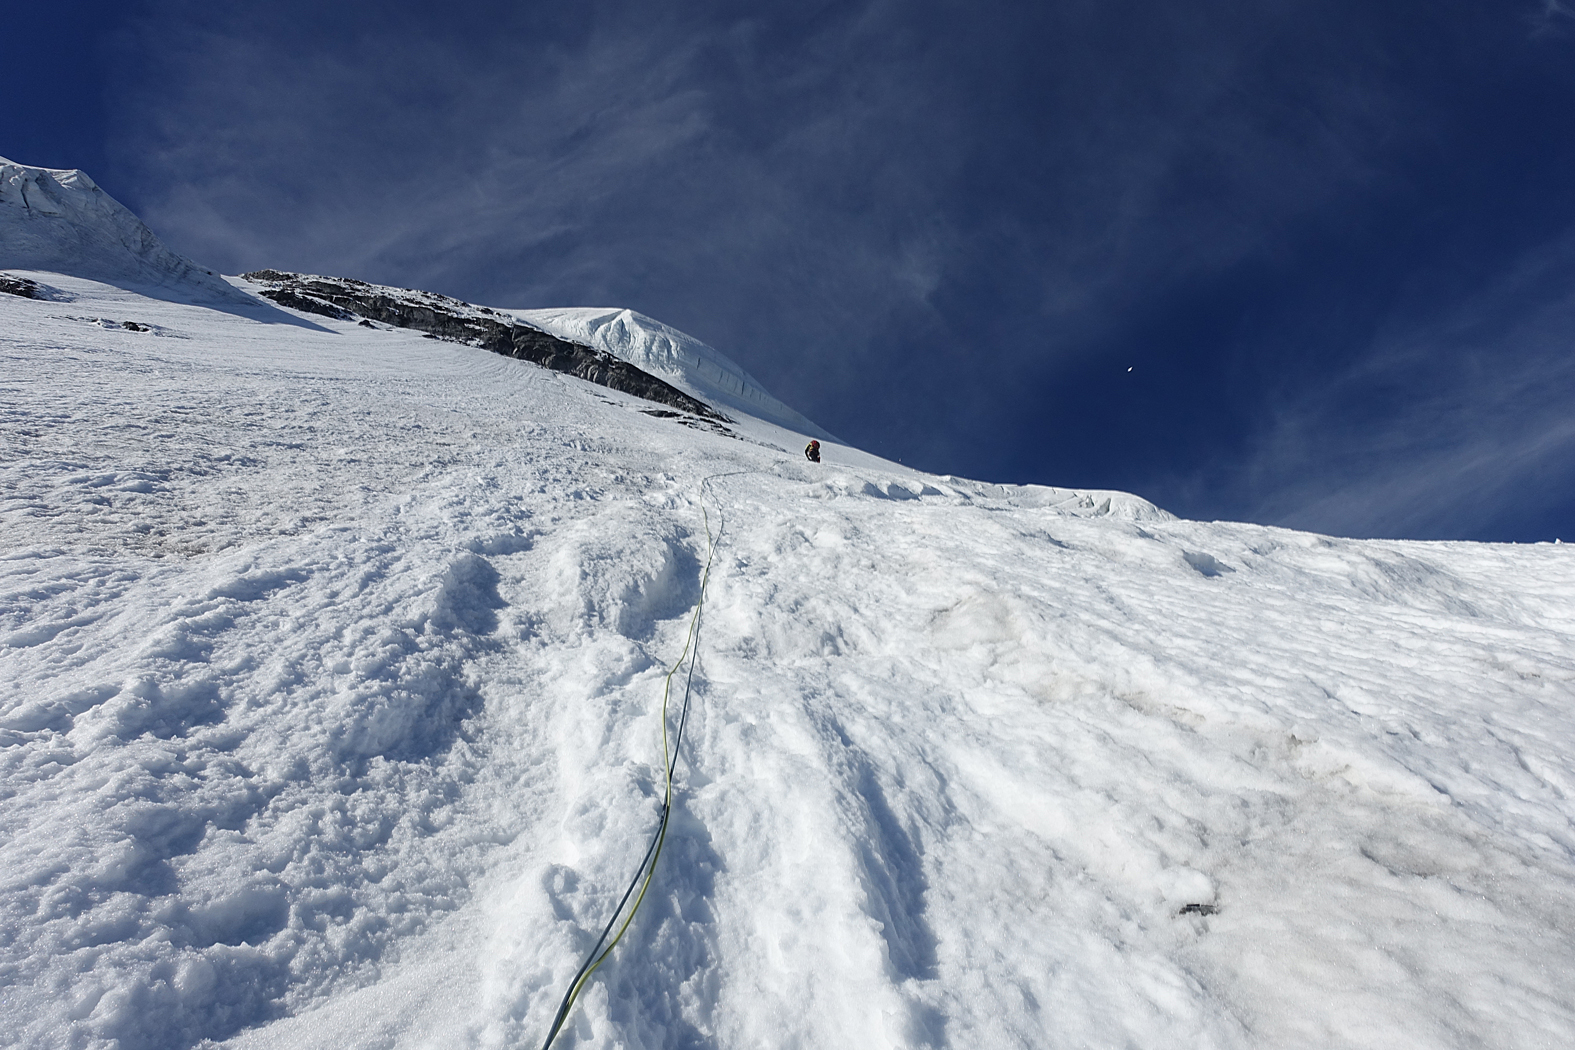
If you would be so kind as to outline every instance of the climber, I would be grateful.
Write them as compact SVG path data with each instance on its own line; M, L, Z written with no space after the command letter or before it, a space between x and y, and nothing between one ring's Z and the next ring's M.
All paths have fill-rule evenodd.
M811 440L805 450L805 454L808 461L820 463L820 446L818 440Z

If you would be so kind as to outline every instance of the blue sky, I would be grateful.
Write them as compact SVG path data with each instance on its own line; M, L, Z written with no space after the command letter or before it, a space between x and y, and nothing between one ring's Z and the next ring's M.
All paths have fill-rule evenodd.
M924 469L1003 481L1130 489L1188 517L1250 520L1355 536L1540 540L1575 532L1575 7L1551 0L946 3L275 3L254 5L128 0L27 6L0 27L0 154L25 163L84 168L181 252L228 273L268 265L426 288L497 306L626 305L686 330L734 356L780 397L854 443Z

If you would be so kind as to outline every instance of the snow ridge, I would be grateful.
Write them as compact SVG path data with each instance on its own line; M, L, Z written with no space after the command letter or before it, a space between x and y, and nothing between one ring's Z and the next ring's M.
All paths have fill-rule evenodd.
M712 403L719 402L785 428L829 441L837 438L767 392L758 380L720 351L687 334L633 310L618 308L550 308L510 310L516 317L560 337L584 343L609 352L642 369L664 377L675 386Z
M207 303L254 303L250 298L232 288L216 274L169 250L137 216L114 199L81 170L50 169L20 164L0 156L0 269L60 272L142 292L160 298Z
M720 425L733 420L614 354L578 342L562 339L527 324L504 320L506 315L439 294L372 284L352 279L263 270L244 274L242 279L263 285L260 295L282 306L340 320L353 319L368 327L373 322L422 331L431 337L459 342L530 362L657 403L667 405L697 417L697 424L727 430Z

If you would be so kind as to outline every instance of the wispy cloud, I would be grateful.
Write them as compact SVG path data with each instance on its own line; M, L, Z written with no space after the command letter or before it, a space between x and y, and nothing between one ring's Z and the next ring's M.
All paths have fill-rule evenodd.
M1575 270L1575 235L1568 234L1528 252L1510 272L1434 319L1403 313L1393 316L1352 366L1286 400L1235 482L1246 492L1257 492L1254 518L1343 535L1458 537L1514 533L1518 520L1528 532L1546 527L1545 515L1569 505L1575 470L1575 292L1568 279Z
M1503 90L1533 14L1549 25L1568 21L1564 0L1496 12L1405 2L1022 5L1008 0L654 5L615 0L548 6L504 2L221 5L149 0L141 31L124 40L117 152L133 167L143 216L177 248L227 272L269 264L420 286L500 305L630 305L718 345L807 415L871 448L935 469L1055 483L1135 484L1153 447L1186 451L1161 465L1171 492L1196 493L1189 512L1252 516L1351 533L1477 528L1464 486L1491 487L1495 470L1542 471L1564 445L1556 410L1515 411L1529 396L1567 392L1553 342L1571 321L1563 295L1525 275L1479 292L1444 325L1394 306L1386 331L1333 352L1276 336L1251 288L1315 312L1330 289L1360 299L1352 274L1434 266L1419 228L1485 197L1479 188L1539 164L1536 151L1489 171L1481 128L1509 125L1477 111L1519 104ZM1119 412L1086 385L1091 361L1140 354L1165 376L1165 413ZM1081 442L1086 455L1072 479L1052 453ZM1227 414L1210 405L1222 382L1237 402ZM1492 331L1473 322L1517 301ZM1297 376L1301 397L1282 397L1279 375ZM1493 203L1471 221L1497 223ZM1547 273L1567 263L1549 248Z
M1306 27L1272 6L1246 19L1226 8L1042 12L874 2L797 15L789 5L721 6L686 19L635 4L595 3L571 30L508 22L453 32L393 4L343 39L331 23L314 34L285 32L290 5L151 21L139 51L155 66L130 104L140 137L121 146L144 157L151 221L194 255L227 270L269 264L330 269L517 303L603 302L635 305L749 358L750 368L801 402L852 389L908 336L955 343L1004 365L1043 368L1047 357L1071 355L1138 294L1227 267L1265 247L1265 228L1312 212L1371 174L1358 144L1413 126L1356 76L1324 77L1269 101L1242 100L1241 82L1260 75ZM1028 344L1016 318L1039 332Z
M193 255L229 271L268 263L410 282L509 305L615 304L639 307L722 345L785 348L833 382L845 381L866 334L889 315L923 310L951 235L939 215L937 194L959 162L956 115L922 83L904 83L901 48L884 39L879 4L797 24L744 13L696 22L666 19L637 5L600 5L597 16L568 36L534 36L528 27L503 27L510 41L421 37L406 24L382 33L373 26L349 55L342 41L287 41L242 15L158 40L161 92L132 102L147 139L121 145L143 153L150 221ZM790 369L767 361L764 379L791 380Z
M1541 0L1540 6L1530 17L1533 33L1539 35L1567 31L1571 23L1575 21L1575 9L1561 0Z

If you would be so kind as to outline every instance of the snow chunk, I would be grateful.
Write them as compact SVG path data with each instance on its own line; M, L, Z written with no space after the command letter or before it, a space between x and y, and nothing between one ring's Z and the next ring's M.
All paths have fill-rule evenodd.
M1156 882L1162 897L1169 904L1179 909L1195 911L1212 910L1216 897L1216 889L1212 880L1202 872L1186 867L1165 868L1159 873Z

